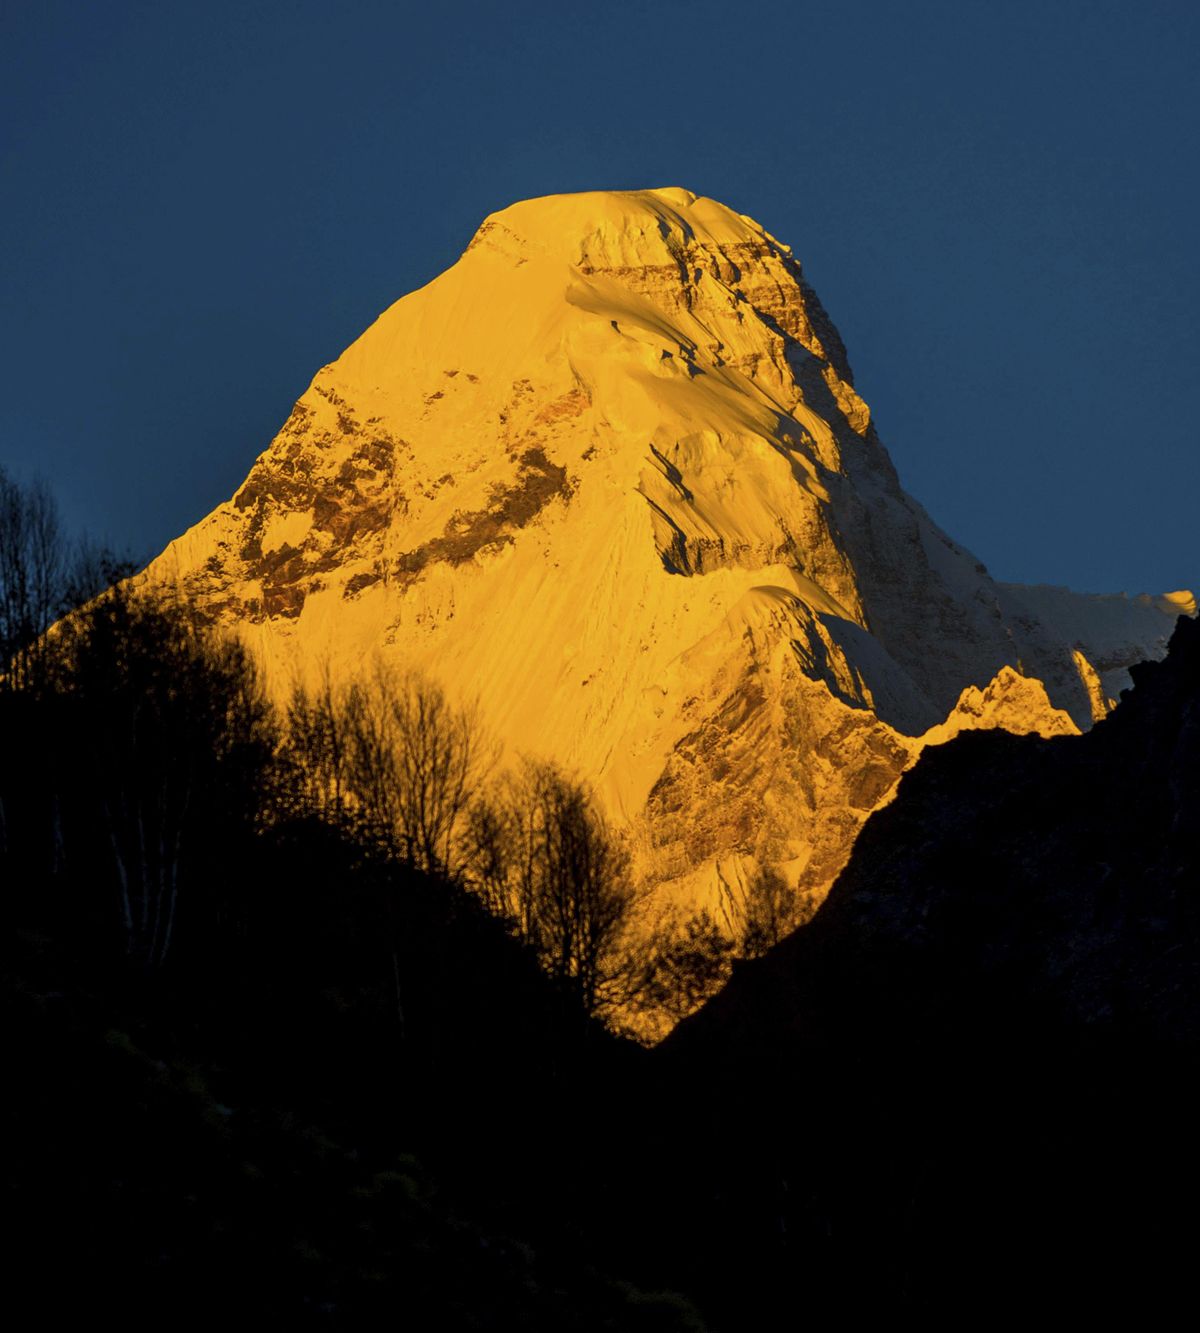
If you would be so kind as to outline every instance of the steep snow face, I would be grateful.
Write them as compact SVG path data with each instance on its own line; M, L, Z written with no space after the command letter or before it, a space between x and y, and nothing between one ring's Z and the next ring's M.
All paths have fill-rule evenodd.
M984 686L1005 668L1042 681L1050 705L1085 727L1106 706L1089 662L1094 645L1054 600L998 585L904 493L855 387L842 343L790 251L750 218L682 189L564 195L519 203L487 218L456 266L387 310L335 363L322 369L235 496L170 546L149 569L150 578L176 579L254 647L277 691L324 668L345 678L379 655L430 673L458 699L471 700L507 752L551 757L589 778L612 814L629 826L642 870L674 897L706 902L763 860L782 866L817 902L845 859L862 819L886 797L922 733L944 721L968 686ZM1158 653L1180 603L1112 613L1121 654Z

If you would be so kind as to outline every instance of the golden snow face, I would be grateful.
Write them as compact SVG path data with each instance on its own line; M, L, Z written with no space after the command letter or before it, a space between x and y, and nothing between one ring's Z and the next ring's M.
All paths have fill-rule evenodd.
M713 201L677 188L558 196L516 204L487 218L456 266L389 308L337 361L321 370L234 497L176 541L150 568L148 577L180 579L215 619L243 633L279 692L326 669L345 679L381 656L433 675L454 699L470 700L506 753L552 758L588 779L633 840L639 868L666 900L715 905L762 862L780 867L815 905L844 861L863 819L887 797L926 729L944 720L968 686L984 687L1006 666L1045 682L1039 698L1022 691L1021 718L1062 730L1062 708L1084 726L1095 713L1096 689L1065 644L1032 611L1009 608L1007 594L902 491L851 377L843 346L789 250L755 222Z

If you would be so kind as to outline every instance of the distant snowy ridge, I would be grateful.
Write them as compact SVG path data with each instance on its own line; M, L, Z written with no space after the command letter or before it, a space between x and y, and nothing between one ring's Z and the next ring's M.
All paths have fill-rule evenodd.
M999 584L1014 614L1029 615L1049 627L1085 654L1100 675L1106 694L1115 701L1130 682L1128 668L1140 660L1163 657L1177 616L1196 616L1197 602L1191 591L1182 590L1155 596L1144 593L1131 598L1125 594L1080 594L1061 586Z

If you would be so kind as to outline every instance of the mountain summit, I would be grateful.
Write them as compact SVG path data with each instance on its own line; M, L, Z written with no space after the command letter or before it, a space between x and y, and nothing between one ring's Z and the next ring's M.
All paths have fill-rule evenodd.
M425 671L478 712L509 753L551 758L589 779L611 815L630 829L639 869L668 900L731 915L756 865L774 865L815 905L844 862L859 828L923 745L970 726L1072 733L1105 714L1135 660L1161 656L1177 614L1196 610L1190 593L1128 600L999 585L904 492L855 386L843 343L788 248L750 218L681 188L553 196L519 203L488 217L454 267L389 308L337 361L321 370L236 495L172 544L149 568L149 578L179 580L215 618L245 635L278 691L323 669L346 679L378 655Z

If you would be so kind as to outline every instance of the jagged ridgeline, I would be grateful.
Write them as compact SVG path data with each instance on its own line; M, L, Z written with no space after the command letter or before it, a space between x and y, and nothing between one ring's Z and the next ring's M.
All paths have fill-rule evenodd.
M457 265L388 309L335 363L322 369L235 496L175 542L148 568L149 580L179 581L215 621L243 633L277 695L326 671L344 682L379 656L430 675L457 701L477 703L480 722L507 752L551 760L586 778L633 844L636 871L666 907L728 923L756 870L767 866L797 891L801 918L823 898L868 814L883 803L926 740L982 725L1053 734L1088 727L1117 696L1131 662L1160 655L1177 613L1195 611L1190 593L1128 600L998 584L904 492L856 388L843 344L789 249L751 219L682 189L562 195L519 203L486 219Z

